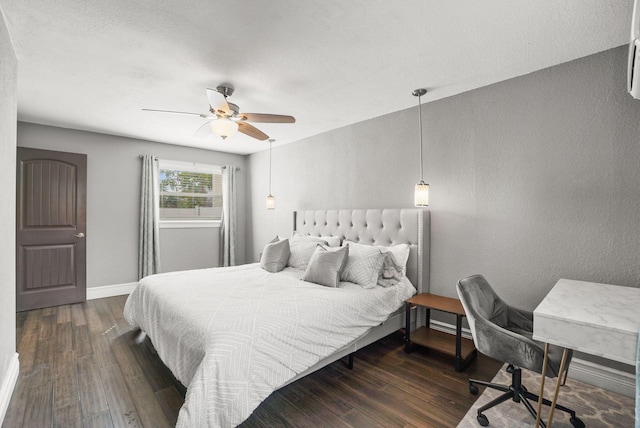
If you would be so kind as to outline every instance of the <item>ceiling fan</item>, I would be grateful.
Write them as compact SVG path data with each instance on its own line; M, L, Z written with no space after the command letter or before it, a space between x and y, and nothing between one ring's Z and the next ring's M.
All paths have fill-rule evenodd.
M194 133L194 137L203 138L213 133L219 136L223 139L233 135L238 131L244 134L262 141L267 140L269 136L247 122L270 123L295 123L295 118L291 116L285 115L265 114L259 113L240 113L238 105L228 102L226 98L233 94L234 90L231 86L220 85L215 89L206 89L209 105L209 111L206 113L197 113L149 109L141 109L147 111L195 115L208 120Z

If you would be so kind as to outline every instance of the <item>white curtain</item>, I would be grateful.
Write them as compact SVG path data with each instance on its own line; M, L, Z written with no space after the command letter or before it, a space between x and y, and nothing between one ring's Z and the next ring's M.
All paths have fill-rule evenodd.
M146 276L160 272L159 226L159 190L158 163L156 158L151 155L143 155L142 166L141 194L140 217L139 244L138 271L139 280Z
M223 167L222 182L222 202L221 241L221 266L234 266L236 262L235 250L236 246L236 232L237 228L236 221L236 167L231 165L227 165Z

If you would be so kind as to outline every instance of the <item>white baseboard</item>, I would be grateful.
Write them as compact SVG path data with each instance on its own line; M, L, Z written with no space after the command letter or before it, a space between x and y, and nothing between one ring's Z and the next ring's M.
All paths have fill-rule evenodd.
M569 371L569 378L573 379L611 391L630 397L635 397L636 391L636 380L634 374L625 372L612 368L577 358L572 358ZM451 324L446 323L435 320L431 320L430 324L431 328L452 334L455 334L455 326ZM469 329L463 328L463 337L471 339L472 337Z
M133 281L132 283L128 283L94 287L87 288L87 292L86 296L87 300L91 300L101 298L130 294L138 283Z
M15 353L9 365L7 372L4 374L2 383L0 386L0 425L2 425L18 378L19 372L19 364L18 353Z

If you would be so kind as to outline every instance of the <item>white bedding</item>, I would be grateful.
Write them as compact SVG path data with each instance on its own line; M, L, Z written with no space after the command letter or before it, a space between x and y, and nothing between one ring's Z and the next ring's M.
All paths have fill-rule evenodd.
M146 332L152 341L160 357L187 389L186 400L179 414L177 427L227 427L239 425L272 392L323 358L351 342L385 320L416 292L406 277L395 287L367 289L344 281L339 288L331 288L301 281L302 271L290 268L276 274L265 272L257 263L235 267L207 269L154 275L142 279L126 302L124 314L128 322Z

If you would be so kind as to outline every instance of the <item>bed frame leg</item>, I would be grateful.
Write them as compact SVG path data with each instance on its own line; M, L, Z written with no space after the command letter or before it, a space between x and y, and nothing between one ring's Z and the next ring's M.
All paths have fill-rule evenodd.
M144 342L147 335L146 334L144 331L140 330L134 338L133 340L135 344L139 345L143 343Z
M351 370L353 369L354 363L354 353L350 353L348 357L348 369Z

